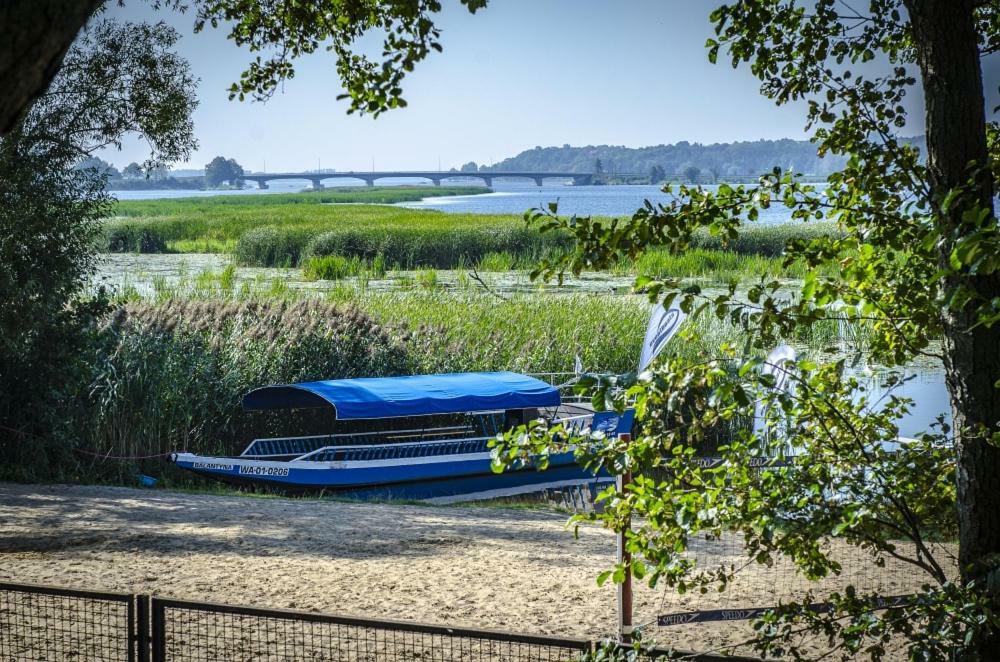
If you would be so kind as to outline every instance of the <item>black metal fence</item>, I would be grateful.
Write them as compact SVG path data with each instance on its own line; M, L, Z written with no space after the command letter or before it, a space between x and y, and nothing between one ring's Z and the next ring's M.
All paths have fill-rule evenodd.
M133 595L0 583L0 660L58 660L131 661L136 659L136 601Z
M539 636L396 621L366 619L288 610L263 609L122 594L0 583L0 660L72 660L160 662L241 661L245 660L286 661L400 662L413 660L438 662L463 661L547 662L579 660L597 649L599 642L583 639ZM716 656L693 657L704 661L735 660ZM642 657L659 657L656 651Z

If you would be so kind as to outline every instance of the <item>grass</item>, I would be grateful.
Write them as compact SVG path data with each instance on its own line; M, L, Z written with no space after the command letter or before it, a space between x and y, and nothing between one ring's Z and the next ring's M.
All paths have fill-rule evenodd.
M115 216L105 223L102 249L111 252L135 251L140 252L231 252L240 264L252 266L299 266L311 258L334 255L372 260L380 254L389 266L411 269L422 267L446 268L476 263L486 255L507 253L532 262L569 244L564 236L546 235L525 227L522 219L514 215L493 216L457 214L374 205L326 204L335 193L320 192L313 194L266 195L120 202ZM444 188L403 190L386 189L384 193L391 198L414 199L430 194L464 193L476 189ZM381 194L376 190L342 195L342 200L356 201L357 196Z
M232 254L240 265L271 267L309 266L311 277L321 278L324 271L340 276L332 260L325 269L315 258L337 257L369 262L379 259L390 269L453 269L473 266L488 272L531 268L542 258L572 246L569 236L528 229L519 215L456 214L373 205L326 203L387 202L484 190L452 187L404 188L394 187L382 189L356 189L295 194L256 195L120 202L115 217L105 222L103 250L150 252L219 252ZM727 277L737 274L801 277L801 272L783 269L779 260L788 239L807 239L834 230L829 224L750 227L726 246L706 233L697 234L688 253L677 257L653 251L634 265L623 263L617 270L651 276L700 277Z
M97 333L92 380L82 392L78 418L66 423L75 435L63 453L75 447L115 456L149 456L181 449L206 454L236 453L248 438L281 434L310 434L327 431L330 423L319 411L250 415L240 411L239 396L257 385L327 378L489 370L511 370L526 373L569 373L578 354L586 370L619 373L635 370L648 315L648 303L643 297L602 294L523 293L500 298L478 288L444 289L436 271L428 269L416 273L408 290L378 291L365 287L361 279L342 281L325 293L295 291L281 279L239 282L235 266L185 276L178 285L157 280L153 297L144 300L133 292ZM714 357L721 342L741 343L742 331L708 314L688 321L689 337L674 339L667 351L697 358ZM132 482L142 463L102 463L82 459L72 479ZM792 342L817 351L850 337L854 343L864 334L826 322L818 323ZM373 266L340 258L316 265L342 273ZM159 476L182 484L187 477L169 471ZM66 479L38 474L43 479Z
M363 204L393 204L401 202L416 201L429 197L481 194L490 190L482 187L440 186L393 186L389 187L341 187L297 193L197 196L186 198L176 198L120 201L116 209L116 215L129 218L162 216L205 212L223 208L255 208L301 204L309 205L354 203Z
M765 255L740 253L716 249L693 248L679 256L661 251L652 251L641 256L634 264L626 262L620 263L614 271L623 274L631 273L652 278L675 277L694 277L720 281L724 281L736 276L763 276L771 278L803 278L807 271L800 263L785 268L781 258Z

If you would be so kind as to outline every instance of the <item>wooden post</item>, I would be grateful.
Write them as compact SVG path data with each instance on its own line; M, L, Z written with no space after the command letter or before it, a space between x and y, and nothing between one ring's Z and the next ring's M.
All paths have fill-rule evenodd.
M623 527L617 537L617 563L627 568L624 580L617 588L618 618L618 627L620 643L628 645L632 643L633 613L632 576L630 568L631 555L626 548L626 533L630 528L630 519L626 519ZM631 471L627 471L616 478L616 487L620 498L624 498L626 488L631 481ZM626 443L631 442L631 434L623 433L618 435L620 441Z

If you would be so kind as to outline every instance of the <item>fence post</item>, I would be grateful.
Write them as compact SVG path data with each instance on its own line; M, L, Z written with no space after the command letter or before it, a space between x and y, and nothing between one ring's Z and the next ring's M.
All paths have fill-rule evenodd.
M152 653L151 662L165 662L166 658L165 625L165 607L159 599L152 597L150 601L151 607L151 645Z
M137 607L136 616L136 633L137 631L136 643L138 654L137 658L138 662L150 662L150 597L147 595L136 595L136 602Z
M126 658L127 662L136 662L137 648L137 596L131 594L126 601L126 639L127 643Z

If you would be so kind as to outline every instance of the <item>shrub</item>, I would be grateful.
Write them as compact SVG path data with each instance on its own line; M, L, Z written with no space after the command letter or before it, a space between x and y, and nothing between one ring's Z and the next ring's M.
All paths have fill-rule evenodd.
M92 389L92 412L88 444L93 448L116 455L145 455L181 450L205 453L232 453L252 435L283 434L308 423L309 414L252 416L240 412L241 394L261 384L319 379L407 373L410 364L399 336L354 307L314 301L171 301L157 305L136 302L119 309L102 332L107 351L98 367Z
M357 257L348 258L337 255L313 256L306 259L303 265L303 276L305 280L338 280L349 277L358 276L367 271L365 262Z
M479 261L477 267L480 271L493 272L504 272L509 271L514 268L517 260L515 256L509 252L491 252L483 256Z
M104 249L110 252L121 253L125 252L148 253L160 253L167 252L167 244L163 236L151 228L128 224L112 226L104 233Z
M234 253L235 261L248 266L275 267L292 267L298 265L307 237L303 232L274 226L263 226L250 229L238 239Z

